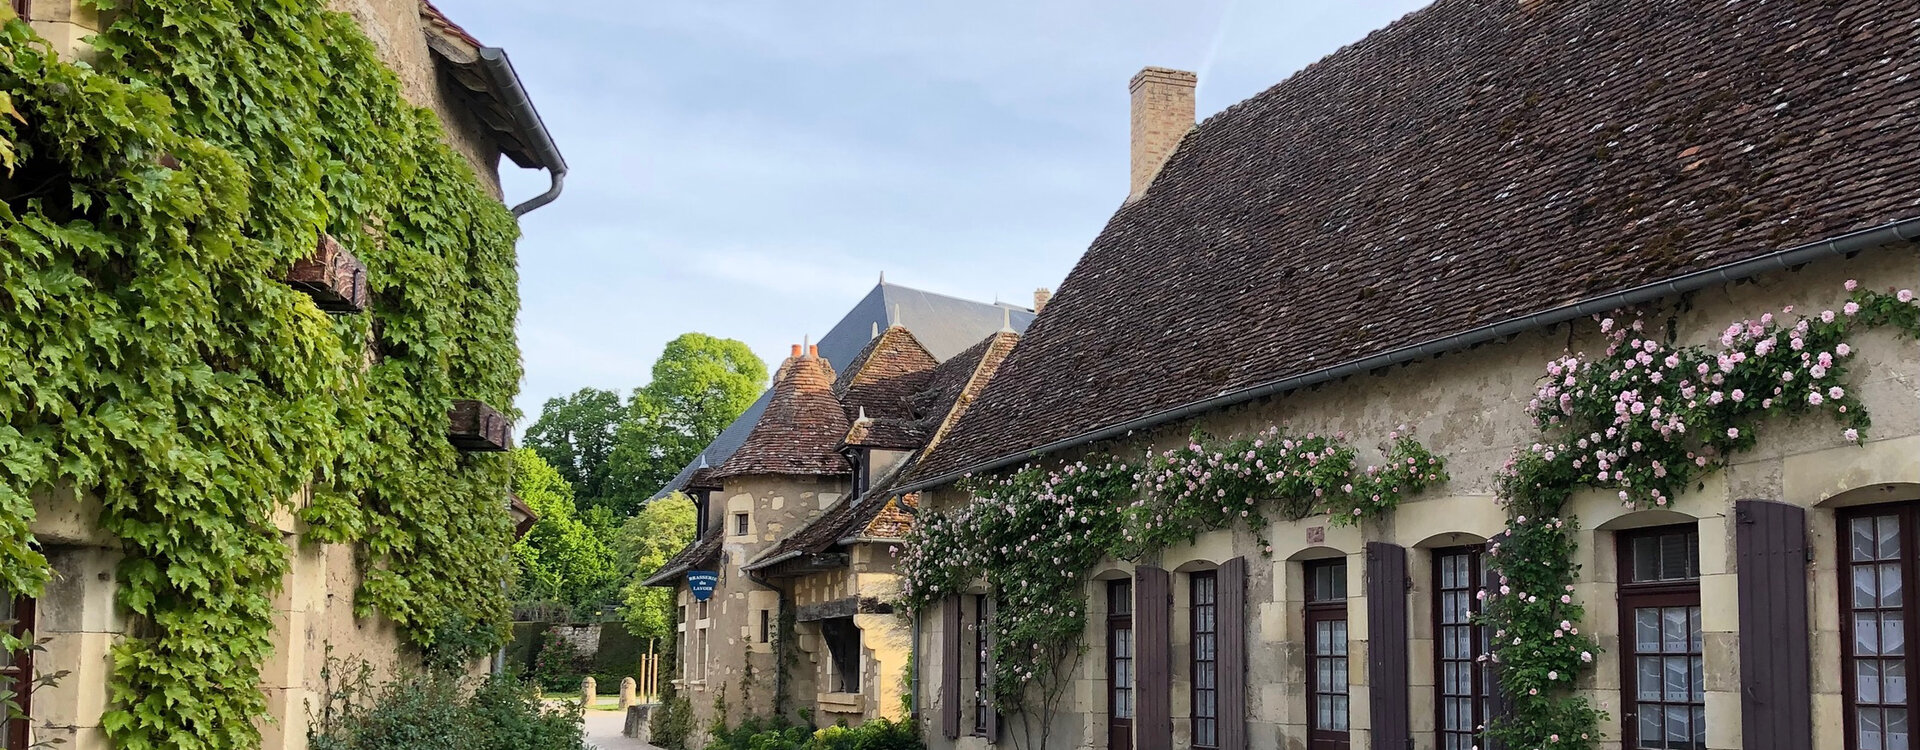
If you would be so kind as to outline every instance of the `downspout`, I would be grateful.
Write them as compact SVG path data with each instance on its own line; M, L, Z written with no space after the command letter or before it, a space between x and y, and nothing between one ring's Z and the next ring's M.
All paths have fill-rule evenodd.
M1807 244L1536 313L1517 317L1337 365L1252 386L1039 446L1029 451L982 461L899 489L900 494L953 483L969 475L992 472L1046 454L1122 436L1257 399L1466 348L1580 318L1716 285L1743 280L1761 273L1792 268L1829 257L1846 256L1899 241L1920 242L1920 216Z
M521 83L504 49L496 47L481 47L478 51L479 64L494 89L504 100L517 132L528 139L527 147L540 166L549 171L550 187L543 193L512 207L511 212L517 218L553 202L562 192L568 167Z

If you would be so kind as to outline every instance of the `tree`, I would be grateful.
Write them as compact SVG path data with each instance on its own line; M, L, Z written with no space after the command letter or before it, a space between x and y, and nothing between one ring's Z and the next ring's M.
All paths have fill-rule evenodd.
M618 515L628 515L702 451L733 420L750 407L768 382L767 366L742 342L689 332L671 341L653 366L651 382L633 393L625 420L618 427L609 463L612 504Z
M627 409L618 392L585 387L569 397L549 399L544 405L540 416L526 434L525 444L555 469L574 490L578 504L584 509L608 494L609 458L613 451L618 427L626 417Z
M673 636L673 589L642 586L641 582L658 571L667 560L693 541L696 530L695 505L683 494L677 492L651 502L621 526L616 547L621 560L632 566L633 573L623 592L622 614L630 633L643 638L655 638L667 643Z
M512 549L518 572L513 599L517 608L548 604L564 605L569 610L591 608L611 599L620 588L622 568L613 550L583 522L575 507L572 490L559 473L531 449L521 448L511 453L515 468L513 490L539 516L536 524Z

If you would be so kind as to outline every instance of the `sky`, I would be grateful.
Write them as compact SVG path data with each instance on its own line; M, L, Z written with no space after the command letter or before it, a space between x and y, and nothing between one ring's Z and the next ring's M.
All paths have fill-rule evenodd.
M1128 192L1128 79L1148 65L1195 71L1200 119L1272 86L1312 62L1425 4L1427 0L1083 0L936 2L551 0L532 11L524 0L437 0L437 6L486 44L505 48L572 171L559 201L522 218L520 342L527 372L518 404L529 425L547 399L588 387L628 391L645 383L652 362L667 341L689 330L744 341L773 368L803 336L820 337L885 274L887 281L965 298L1028 304L1036 287L1056 288ZM546 175L502 164L509 204L546 190Z

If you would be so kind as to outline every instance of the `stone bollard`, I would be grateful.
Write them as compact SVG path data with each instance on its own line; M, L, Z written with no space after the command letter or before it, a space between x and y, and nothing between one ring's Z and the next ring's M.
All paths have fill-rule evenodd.
M636 703L636 681L631 676L622 678L620 685L618 710L623 712Z
M591 675L583 678L581 685L581 689L582 705L584 710L592 710L597 699L596 682Z

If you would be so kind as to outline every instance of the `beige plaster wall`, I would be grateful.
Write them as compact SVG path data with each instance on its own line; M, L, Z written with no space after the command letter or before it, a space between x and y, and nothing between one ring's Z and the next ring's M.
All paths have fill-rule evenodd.
M1379 460L1373 445L1404 424L1447 460L1452 481L1359 528L1331 527L1324 517L1272 523L1259 539L1243 529L1211 532L1149 560L1171 571L1205 568L1237 555L1250 561L1248 714L1253 747L1303 748L1306 713L1301 561L1341 554L1348 560L1354 749L1369 748L1367 650L1363 544L1380 540L1409 547L1411 691L1416 749L1434 748L1431 548L1479 542L1503 529L1504 513L1493 500L1494 477L1512 450L1537 439L1524 408L1549 359L1569 349L1601 351L1597 325L1585 320L1474 349L1214 413L1101 449L1126 456L1179 443L1196 426L1217 435L1241 434L1288 422L1294 431L1348 431L1366 459ZM1776 420L1764 426L1760 446L1661 512L1630 510L1603 492L1580 493L1569 505L1583 527L1579 560L1584 570L1575 595L1588 604L1587 628L1606 650L1579 688L1614 716L1620 712L1619 615L1614 595L1614 534L1620 530L1679 522L1697 524L1700 530L1709 748L1731 750L1742 746L1731 510L1734 499L1763 498L1810 507L1816 557L1811 569L1816 750L1842 750L1839 635L1833 507L1920 498L1920 344L1880 330L1855 335L1850 390L1864 400L1875 421L1866 446L1848 445L1828 419ZM1869 288L1920 287L1920 250L1902 245L1763 276L1754 282L1710 288L1664 304L1684 343L1706 343L1730 322L1791 306L1816 312L1844 302L1843 280L1856 278ZM1087 656L1076 671L1075 707L1054 724L1067 746L1105 747L1104 604L1096 595ZM922 720L933 747L973 748L978 740L945 741L938 726L942 635L937 617L928 617L920 643ZM1171 641L1175 675L1172 696L1176 747L1188 742L1186 576L1175 573ZM928 493L929 507L949 507L966 499L950 488ZM1130 563L1111 560L1090 575L1130 575ZM1618 720L1601 727L1617 748Z
M770 716L775 696L777 665L772 644L758 642L760 613L765 610L776 623L780 615L778 590L750 579L742 568L838 500L849 490L842 478L774 477L737 477L726 480L724 488L712 495L713 506L720 515L718 532L724 535L717 587L706 605L707 618L680 624L684 643L697 643L700 637L711 638L707 646L682 655L681 676L704 668L704 679L682 679L681 686L693 709L697 742L705 742L705 728L714 716L714 703L724 686L729 715L734 722L747 715ZM683 583L677 593L680 604L693 613L699 609ZM797 705L804 705L813 693L796 691L803 686L798 681L787 690ZM736 513L747 515L747 534L737 534ZM808 640L802 632L800 642L804 651Z

